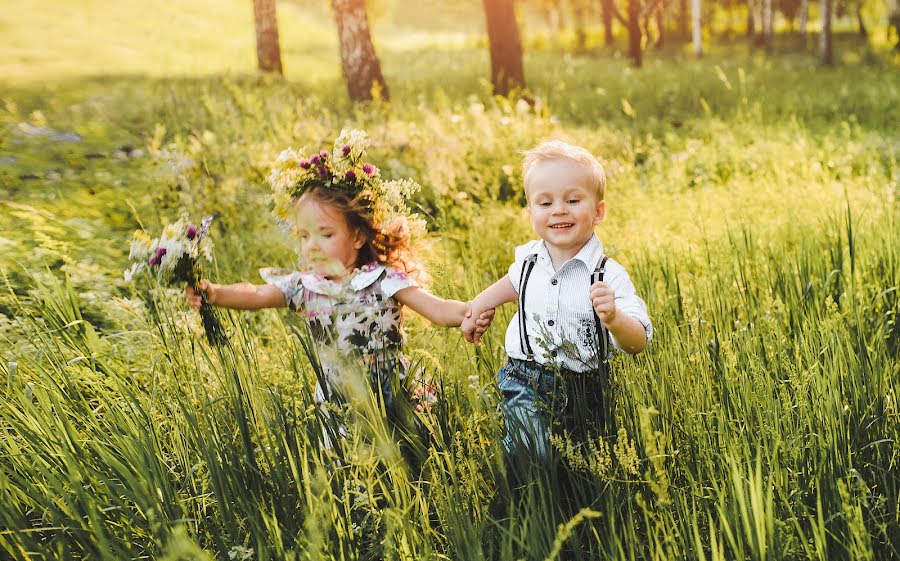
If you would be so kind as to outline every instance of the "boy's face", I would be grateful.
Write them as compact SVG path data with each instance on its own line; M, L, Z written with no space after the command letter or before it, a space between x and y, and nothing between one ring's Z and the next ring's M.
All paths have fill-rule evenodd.
M597 189L589 183L588 175L582 166L565 160L540 162L534 166L529 174L529 180L526 186L526 192L531 222L535 231L545 242L550 250L555 249L568 252L576 252L593 236L593 227L601 221L605 214L605 202L598 199Z

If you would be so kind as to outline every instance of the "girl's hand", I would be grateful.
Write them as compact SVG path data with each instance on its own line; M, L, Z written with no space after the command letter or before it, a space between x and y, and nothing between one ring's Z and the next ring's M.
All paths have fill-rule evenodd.
M590 287L590 298L594 309L597 315L603 323L607 326L615 321L617 313L614 290L603 282L597 282Z
M476 318L472 317L471 302L466 302L466 314L460 328L467 342L476 343L475 335L476 327Z
M201 292L205 293L207 302L211 305L215 303L215 298L217 285L210 283L206 280L201 280L199 284L199 292L187 285L185 285L184 291L185 297L190 307L196 310L200 309L202 301Z
M466 316L461 326L465 339L471 343L480 343L482 335L485 333L492 322L495 314L495 309L490 309L485 311L476 318L472 316L472 307L471 302L466 302Z

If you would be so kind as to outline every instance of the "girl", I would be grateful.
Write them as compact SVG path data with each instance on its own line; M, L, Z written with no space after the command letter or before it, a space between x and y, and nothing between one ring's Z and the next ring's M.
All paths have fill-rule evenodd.
M394 394L390 382L392 373L405 374L409 361L401 352L406 338L401 325L401 306L407 306L437 325L460 326L470 310L468 303L434 297L416 281L425 274L413 258L409 243L414 232L423 224L409 210L406 202L419 186L409 180L382 182L376 166L362 161L366 143L365 132L341 132L333 154L323 151L304 158L287 149L278 159L269 178L275 203L275 213L296 235L304 271L289 271L267 268L260 271L267 284L218 285L201 280L200 287L210 305L247 310L286 306L304 315L318 344L325 384L317 383L315 400L320 404L343 396L341 372L347 369L346 356L364 365L371 382L390 410ZM185 293L189 304L197 310L202 300L199 293L186 286ZM493 318L493 309L477 319L479 334L485 331Z

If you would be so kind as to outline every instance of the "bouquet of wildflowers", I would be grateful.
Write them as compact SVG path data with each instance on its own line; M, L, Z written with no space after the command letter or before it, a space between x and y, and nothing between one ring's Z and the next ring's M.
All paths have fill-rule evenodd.
M159 238L151 238L146 232L139 230L135 232L129 255L132 265L125 273L125 281L132 282L136 276L142 273L155 274L157 281L164 284L180 284L185 283L201 295L200 314L206 337L211 344L220 345L226 341L223 327L213 307L207 303L205 295L199 288L199 282L202 277L201 258L208 262L212 262L212 241L209 236L209 228L212 221L212 216L203 217L199 228L189 222L186 215L182 215L181 219L164 227L162 234Z

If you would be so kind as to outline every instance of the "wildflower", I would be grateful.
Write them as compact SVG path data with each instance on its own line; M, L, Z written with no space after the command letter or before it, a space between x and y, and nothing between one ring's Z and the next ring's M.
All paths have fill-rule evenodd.
M321 161L321 159L319 155L314 155L309 159L309 163L312 165L318 165Z
M375 166L372 164L367 162L362 165L362 169L365 174L369 176L373 175L375 171Z
M304 169L309 169L311 166L311 162L308 160L304 159L300 161L299 166Z
M352 170L348 170L345 175L346 180L351 182L355 182L357 178L356 173Z
M188 240L194 240L197 235L197 231L196 227L192 225L188 225L186 232L186 236Z
M349 155L351 151L351 146L348 144L344 144L341 148L342 154L345 156Z

